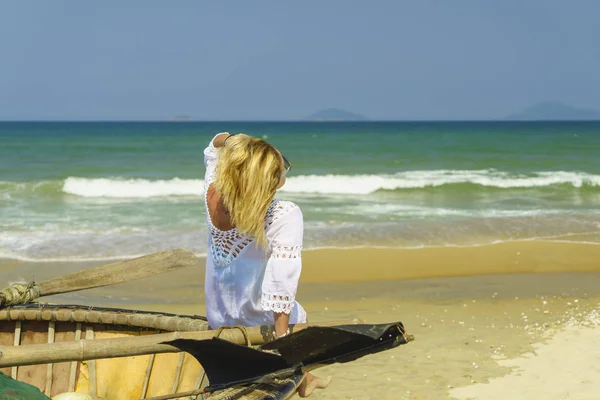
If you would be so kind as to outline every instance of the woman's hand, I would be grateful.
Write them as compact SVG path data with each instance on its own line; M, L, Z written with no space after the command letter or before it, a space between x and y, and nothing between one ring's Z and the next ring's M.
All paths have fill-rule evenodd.
M219 148L224 146L225 142L226 139L232 135L228 133L222 133L215 136L215 138L213 140L213 145L215 148Z

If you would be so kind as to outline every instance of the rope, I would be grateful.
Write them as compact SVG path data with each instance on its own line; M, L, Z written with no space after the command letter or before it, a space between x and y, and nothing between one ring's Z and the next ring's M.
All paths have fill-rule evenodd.
M216 334L212 337L217 338L218 338L224 330L229 329L236 329L240 330L243 335L246 342L246 344L249 348L252 344L247 331L245 327L243 326L235 325L237 326L223 326L219 328L216 330Z
M203 396L205 390L199 389L191 391L178 393L170 394L159 396L154 397L146 398L146 400L161 400L178 399L182 397L191 396L193 396L189 398L194 398L197 396Z
M245 339L247 347L251 347L251 341L247 331L245 327L237 325L235 326L222 326L217 329L215 335L212 337L218 338L224 330L229 329L236 329L240 330ZM190 397L191 400L196 400L198 399L205 400L204 393L200 393L194 397ZM206 372L204 372L201 380L199 386L198 391L200 387L201 388L203 384L206 377Z
M8 306L25 304L33 302L36 299L40 297L40 291L33 281L30 283L13 283L6 289L0 291L0 306Z

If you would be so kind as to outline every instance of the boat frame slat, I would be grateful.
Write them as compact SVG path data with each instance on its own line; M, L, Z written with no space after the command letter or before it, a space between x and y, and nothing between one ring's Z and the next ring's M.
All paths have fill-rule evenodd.
M176 393L179 383L182 371L183 362L184 362L185 353L181 352L179 355L178 361L175 373L174 380L171 391L172 394Z
M89 394L93 397L97 397L97 390L96 367L96 360L89 360L88 364L89 378ZM94 340L94 326L89 323L86 327L86 340Z
M13 346L19 346L20 344L21 339L21 335L22 321L18 320L15 325L15 330ZM17 379L18 370L18 366L14 366L11 370L11 375L12 379Z
M206 374L203 368L202 367L197 377L196 381L194 385L194 390L203 389L205 385L203 386L206 376Z
M140 399L145 399L147 394L150 379L153 367L156 354L151 354L149 358L148 364L145 375L144 382Z
M69 383L68 390L71 392L75 391L75 387L77 374L77 370L78 362L76 361L72 361L70 367ZM78 322L76 325L75 340L78 341L81 339L82 329L82 323Z
M48 362L47 367L45 391L44 393L48 396L51 396L52 385L53 375L53 364ZM48 326L48 344L54 343L55 335L55 321L49 321Z

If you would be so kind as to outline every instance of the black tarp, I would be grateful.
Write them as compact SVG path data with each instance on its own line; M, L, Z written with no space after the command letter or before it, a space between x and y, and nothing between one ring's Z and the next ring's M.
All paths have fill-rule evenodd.
M366 355L390 349L408 342L402 323L397 323L373 325L361 324L330 327L310 327L265 344L257 349L232 343L221 339L197 340L181 339L165 342L193 355L202 365L210 382L207 391L219 390L236 385L254 382L267 382L277 378L286 378L305 369L313 369L320 365L349 362Z

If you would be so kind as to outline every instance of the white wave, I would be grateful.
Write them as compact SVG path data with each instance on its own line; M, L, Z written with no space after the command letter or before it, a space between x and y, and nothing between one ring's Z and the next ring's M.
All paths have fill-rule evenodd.
M190 180L175 178L167 180L128 179L120 178L88 178L68 177L63 184L63 192L73 195L92 198L96 197L113 198L143 198L177 196L201 196L203 193L203 188L204 184L203 180Z
M413 189L431 187L438 187L443 185L469 183L498 188L517 188L540 187L562 184L568 184L578 188L585 185L600 186L600 175L594 175L582 172L545 171L528 174L513 174L501 171L489 170L417 170L413 171L400 172L392 175L314 175L299 176L290 178L282 190L287 192L298 193L345 194L369 194L378 190Z
M600 176L583 172L545 171L526 174L511 173L491 170L425 170L407 171L384 175L306 175L290 177L281 191L289 193L305 193L349 195L365 195L381 190L414 189L454 184L470 183L492 188L530 188L564 184L579 188L586 185L600 187ZM202 196L204 181L200 179L184 179L176 178L165 180L131 179L123 178L91 178L69 177L64 182L62 191L72 195L91 198L144 198L178 196Z

